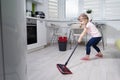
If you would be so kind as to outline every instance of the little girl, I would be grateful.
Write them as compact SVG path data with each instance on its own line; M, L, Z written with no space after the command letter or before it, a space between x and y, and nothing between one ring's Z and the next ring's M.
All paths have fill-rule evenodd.
M81 24L84 29L80 36L78 40L78 44L79 43L81 42L83 37L86 33L90 35L91 37L91 39L87 42L86 47L86 56L81 59L84 60L89 60L90 59L89 56L90 58L91 46L97 51L97 54L95 56L99 57L103 57L103 55L100 50L97 46L97 45L101 39L102 38L101 35L99 31L94 24L90 22L88 16L86 14L82 13L79 17L78 20L79 20Z

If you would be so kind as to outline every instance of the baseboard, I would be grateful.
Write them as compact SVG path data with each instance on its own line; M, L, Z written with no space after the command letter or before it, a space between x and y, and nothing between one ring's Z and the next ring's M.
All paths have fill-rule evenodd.
M27 52L28 54L33 52L38 51L45 48L46 47L48 46L46 45L38 47L31 49L27 50Z

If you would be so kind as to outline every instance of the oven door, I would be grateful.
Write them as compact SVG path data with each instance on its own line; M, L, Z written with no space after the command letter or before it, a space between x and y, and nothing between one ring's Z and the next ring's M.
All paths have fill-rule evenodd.
M27 24L27 44L29 45L30 44L37 43L37 25L35 24Z

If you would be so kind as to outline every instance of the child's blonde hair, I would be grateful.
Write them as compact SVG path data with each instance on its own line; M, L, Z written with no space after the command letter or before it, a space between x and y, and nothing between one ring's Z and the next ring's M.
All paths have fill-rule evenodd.
M79 17L83 17L81 18L85 19L89 20L89 17L84 13L82 13L82 15L81 13Z

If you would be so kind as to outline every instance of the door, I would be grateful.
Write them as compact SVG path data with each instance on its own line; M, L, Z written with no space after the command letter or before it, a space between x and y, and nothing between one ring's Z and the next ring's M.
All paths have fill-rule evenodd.
M2 46L1 45L3 45L1 44L1 33L0 33L0 80L3 80L3 56L2 56L3 52L2 52ZM0 31L0 32L2 32ZM0 26L1 27L1 26ZM0 30L1 30L1 29Z
M2 46L1 45L3 44L1 43L1 33L0 33L0 80L3 80L3 57L2 54L4 53L2 52ZM1 28L1 25L0 25L0 28ZM0 32L2 32L0 31ZM0 30L1 30L1 29Z
M2 54L3 56L2 47L2 38L1 37L2 27L1 20L2 22L1 17L1 7L0 9L0 80L3 80L3 58ZM1 5L1 0L0 2L0 7Z
M25 50L27 50L26 43L27 45L26 34L26 17L25 12L26 14L25 9L25 0L0 0L1 1L0 6L1 10L0 14L2 15L0 19L3 19L1 20L2 26L0 24L0 61L3 60L4 60L3 63L4 61L4 66L2 65L0 65L0 70L2 70L4 69L4 75L5 75L4 79L0 76L0 80L23 80L27 80L27 72L26 55L27 51ZM4 54L4 59L1 58L3 58L2 54L3 56ZM2 43L2 47L1 45ZM1 61L0 63L2 63ZM3 68L1 67L3 66ZM1 71L0 72L1 74Z

